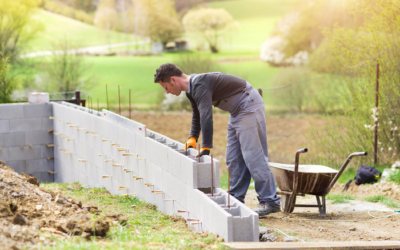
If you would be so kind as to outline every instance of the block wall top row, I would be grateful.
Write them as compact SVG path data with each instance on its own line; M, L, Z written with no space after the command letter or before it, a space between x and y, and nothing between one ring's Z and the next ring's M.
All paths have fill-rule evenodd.
M52 115L53 114L52 103L36 104L18 103L20 104L4 104L0 105L0 120L7 119L30 118L47 117Z

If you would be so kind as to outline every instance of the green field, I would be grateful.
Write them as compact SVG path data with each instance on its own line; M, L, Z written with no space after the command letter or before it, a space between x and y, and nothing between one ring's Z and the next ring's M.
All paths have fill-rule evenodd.
M67 39L78 46L83 47L101 45L107 44L107 32L94 26L83 23L70 18L49 12L44 10L39 10L34 16L35 20L43 24L43 29L36 35L34 39L30 41L26 49L27 52L31 52L52 50L52 45L64 39ZM110 32L110 43L119 43L127 41L125 34L120 32ZM134 42L135 40L134 36L128 34L128 42Z
M131 89L133 104L157 104L159 93L163 91L159 85L152 83L156 68L163 63L172 62L180 55L172 54L167 54L162 56L138 57L88 57L88 61L92 66L90 74L95 78L96 86L85 94L89 94L95 100L99 98L100 103L106 103L105 85L108 84L109 103L118 103L118 85L120 85L121 95L121 103L127 104L129 100L129 89ZM241 76L251 83L255 87L269 87L271 80L279 69L268 67L263 61L246 61L246 62L223 64L219 65L221 71Z

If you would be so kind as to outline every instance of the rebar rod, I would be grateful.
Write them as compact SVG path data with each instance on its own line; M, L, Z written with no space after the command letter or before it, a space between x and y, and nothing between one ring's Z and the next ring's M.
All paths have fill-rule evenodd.
M120 87L118 84L118 92L119 106L119 115L121 115L121 109L120 94Z
M211 193L213 198L213 192L214 194L213 189L214 189L213 184L214 180L213 171L213 155L211 155Z
M108 98L108 94L107 83L106 86L106 96L107 106L107 110L109 110L109 105Z
M131 119L131 89L129 89L129 119Z
M378 151L377 147L378 143L378 125L379 127L378 119L378 115L379 97L379 62L377 62L376 67L376 77L375 96L375 118L374 116L375 121L374 142L374 165L377 166L377 155Z
M230 166L228 166L228 209L230 209Z

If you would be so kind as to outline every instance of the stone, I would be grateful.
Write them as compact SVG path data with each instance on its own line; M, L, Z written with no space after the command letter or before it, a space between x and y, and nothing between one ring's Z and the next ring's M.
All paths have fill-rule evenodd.
M25 225L29 223L28 219L26 217L19 213L16 213L12 220L12 223L16 225Z
M283 238L283 242L292 242L296 240L294 237L286 236L288 237Z
M274 242L278 237L273 233L266 233L268 234L264 234L261 239L261 241L268 242Z
M352 227L348 229L350 230L348 231L356 231L356 227Z
M271 229L263 226L260 226L259 229L259 236L261 240L262 235L270 233L272 233L275 231Z

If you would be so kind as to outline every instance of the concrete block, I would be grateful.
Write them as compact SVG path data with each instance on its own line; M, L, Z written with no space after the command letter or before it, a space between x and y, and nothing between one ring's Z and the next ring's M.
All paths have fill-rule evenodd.
M1 104L0 107L0 115L1 119L14 119L23 118L24 116L24 106L30 104Z
M53 160L41 159L36 159L34 160L27 160L26 163L26 170L28 173L31 172L41 172L54 171L54 162Z
M10 132L16 132L35 131L40 131L42 128L42 118L38 117L40 118L30 118L14 119L10 120Z
M45 145L40 145L41 147L41 158L54 157L54 148L48 147Z
M9 157L9 149L7 148L2 148L0 151L0 161L8 161Z
M5 133L9 133L10 131L10 120L6 119L7 120L0 120L0 134Z
M39 145L33 145L32 147L26 146L22 147L24 148L16 147L10 147L9 150L9 160L29 160L38 159L42 158L42 153L41 146Z
M42 171L41 176L40 182L46 183L53 182L54 182L54 174L51 174L47 172L43 172Z
M43 104L27 104L23 106L23 113L25 118L36 117L46 117L53 116L53 108L52 103L47 103Z
M54 119L50 119L47 117L41 118L42 120L42 125L41 130L46 130L44 131L51 130L53 129L53 125Z
M9 161L5 164L13 169L20 174L23 172L27 173L26 168L26 161L24 160L19 160L15 161Z
M0 134L0 147L14 147L24 145L26 145L25 138L25 133L23 132L16 132L18 133Z
M46 131L31 131L29 132L25 132L25 145L36 144L49 144L53 143L53 134L49 133Z
M183 156L181 154L173 150L168 150L167 155L168 153L168 167L164 168L167 171L176 177L180 177L179 176L181 172L181 159L179 159Z
M196 171L197 167L197 162L183 155L182 154L180 158L181 160L181 167L179 175L179 179L185 183L187 185L192 188L197 188L197 175Z

